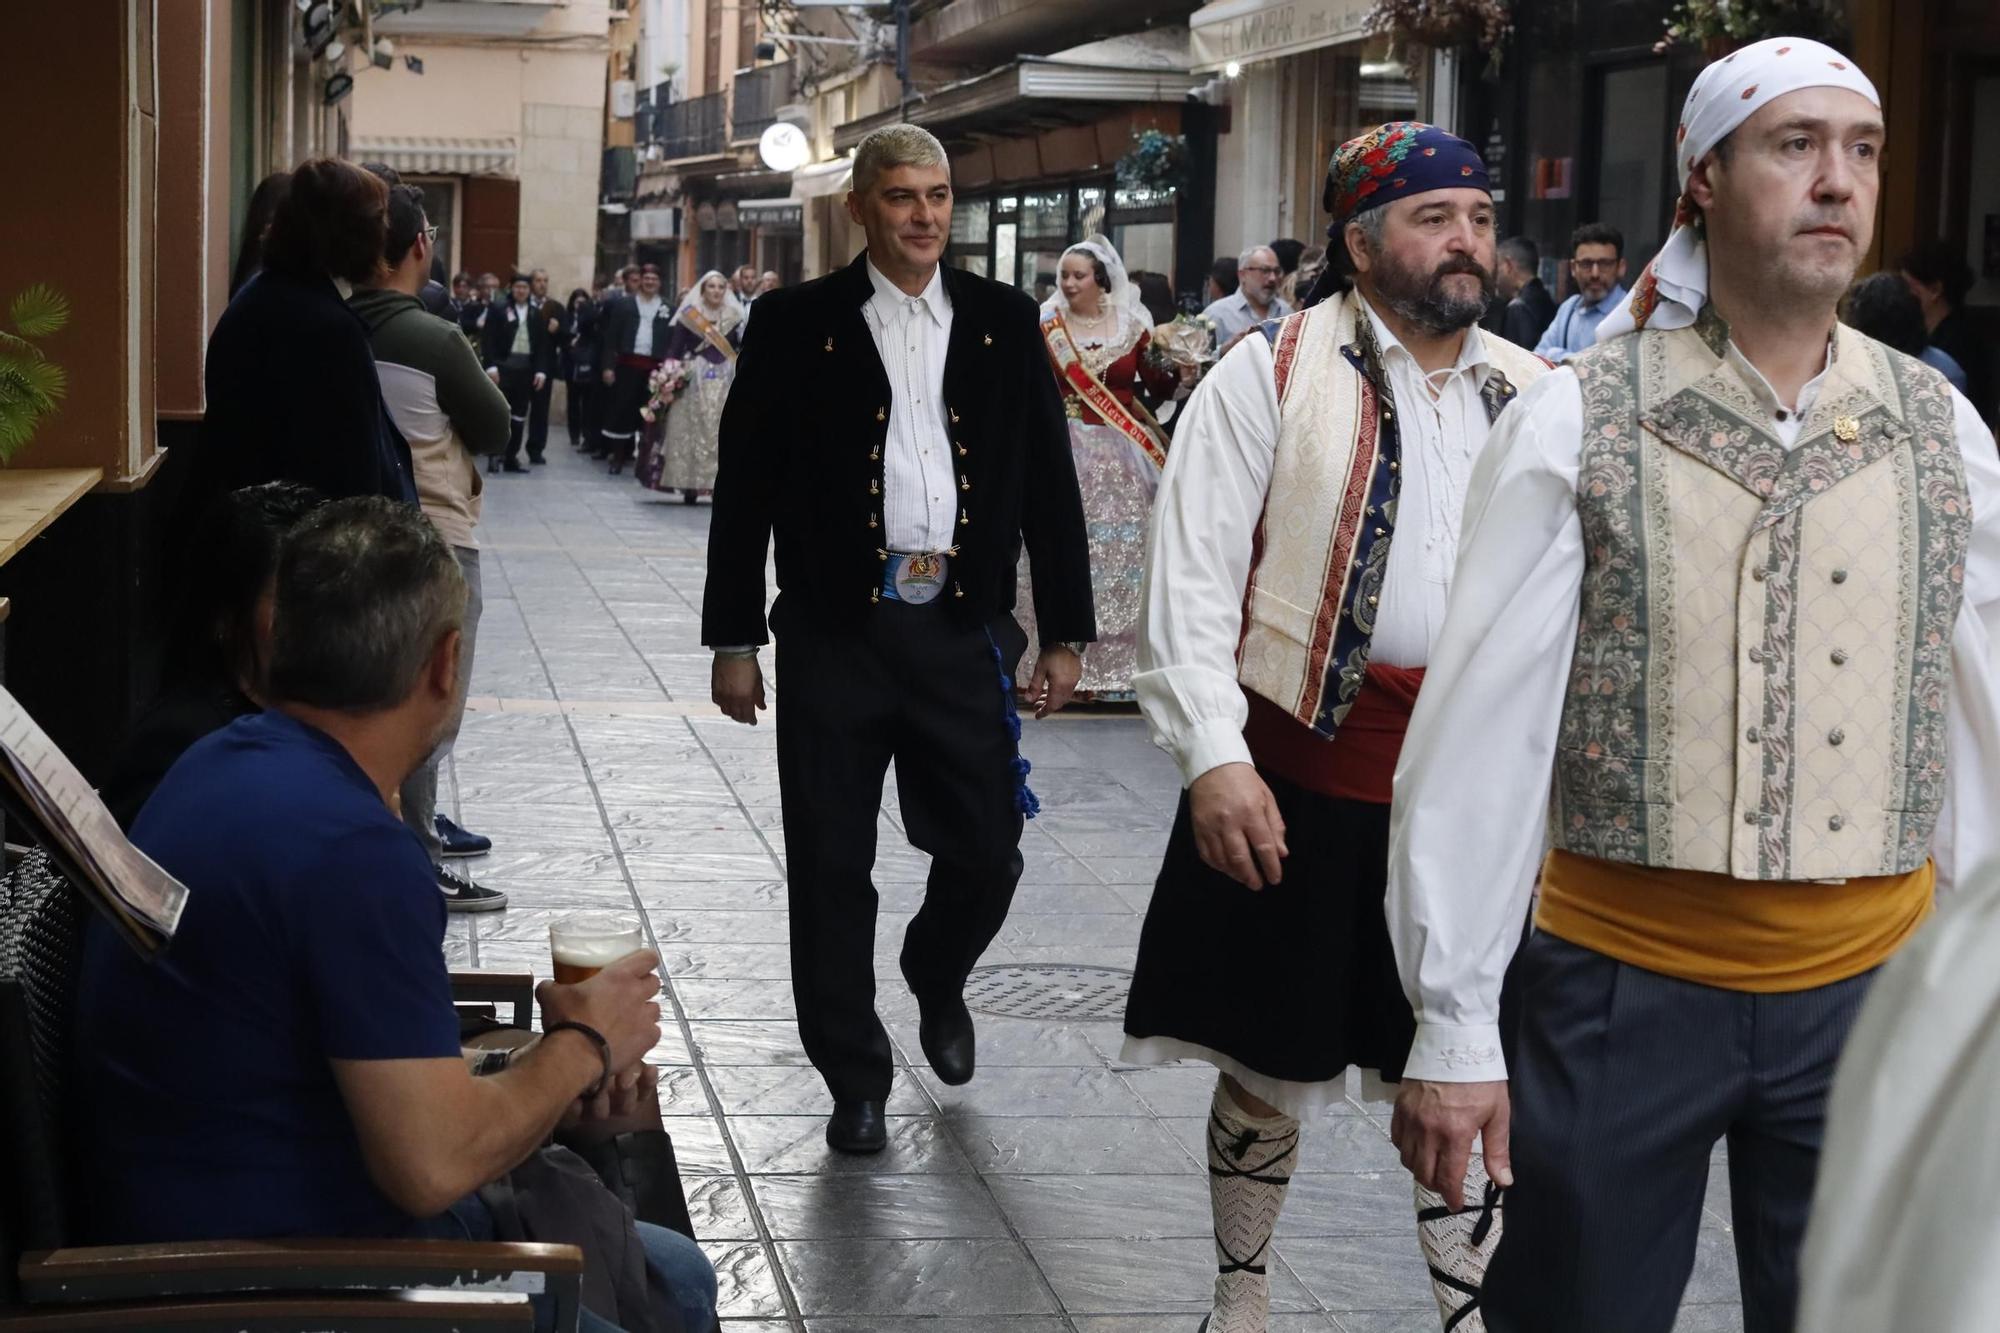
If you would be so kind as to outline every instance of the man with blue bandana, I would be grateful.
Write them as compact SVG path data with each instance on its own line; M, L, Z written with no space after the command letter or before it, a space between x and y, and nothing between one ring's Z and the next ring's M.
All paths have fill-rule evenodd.
M1268 1244L1295 1163L1301 1121L1343 1098L1348 1066L1397 1076L1414 1028L1397 983L1383 908L1391 778L1453 575L1464 487L1494 419L1547 365L1476 326L1493 292L1496 238L1486 167L1471 144L1426 124L1399 122L1374 128L1334 153L1325 189L1335 272L1352 286L1242 338L1192 396L1161 481L1149 545L1135 689L1156 741L1176 758L1187 786L1148 911L1126 1021L1125 1061L1145 1065L1195 1058L1219 1069L1207 1130L1217 1268L1207 1333L1264 1333ZM1455 1316L1477 1284L1471 1217L1442 1248L1429 1246L1443 1309Z

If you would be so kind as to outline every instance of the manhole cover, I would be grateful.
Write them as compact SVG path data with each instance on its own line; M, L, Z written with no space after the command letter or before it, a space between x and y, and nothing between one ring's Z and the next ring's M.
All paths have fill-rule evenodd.
M973 970L964 994L968 1008L987 1015L1030 1019L1078 1021L1119 1021L1124 1015L1132 973L1123 969L1052 963L1044 966L990 966Z

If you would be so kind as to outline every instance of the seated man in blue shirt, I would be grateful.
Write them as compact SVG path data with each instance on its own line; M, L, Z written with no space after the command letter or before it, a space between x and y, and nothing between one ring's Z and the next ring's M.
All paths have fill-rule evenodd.
M1595 345L1598 326L1625 299L1626 264L1621 230L1605 223L1590 223L1576 229L1571 238L1570 270L1575 292L1560 306L1534 349L1537 355L1558 364L1574 353Z
M528 1157L586 1091L630 1078L659 1038L657 955L638 953L578 985L539 988L545 1027L555 1028L493 1076L474 1078L463 1057L442 949L446 915L427 856L388 802L439 740L454 706L466 586L450 548L417 509L374 497L327 504L292 529L278 558L268 660L267 708L196 742L167 773L133 825L131 839L191 890L177 935L160 959L144 962L96 920L85 941L76 1030L79 1173L89 1235L102 1243L297 1236L492 1236L492 1217L472 1194ZM691 1240L640 1226L655 1282L671 1292L689 1330L713 1329L714 1275Z

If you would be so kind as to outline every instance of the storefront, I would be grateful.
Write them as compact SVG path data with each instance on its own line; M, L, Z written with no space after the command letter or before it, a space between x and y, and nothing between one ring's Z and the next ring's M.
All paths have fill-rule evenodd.
M1158 30L1097 42L1049 57L1029 57L933 93L909 117L937 134L950 150L956 197L949 262L1018 287L1041 300L1053 290L1060 256L1067 246L1095 232L1109 236L1131 272L1157 272L1181 284L1207 268L1213 140L1206 108L1190 108L1186 99L1197 83L1187 71L1186 33ZM1152 190L1118 187L1117 164L1148 131L1174 140L1186 169L1180 180ZM893 111L842 124L835 133L835 147L844 150L896 115Z
M1321 199L1326 163L1335 147L1376 124L1426 115L1430 98L1391 54L1388 40L1364 31L1372 0L1212 0L1189 20L1196 75L1215 76L1214 97L1226 103L1228 129L1217 141L1215 252L1230 257L1249 246L1288 236L1313 246L1326 241Z

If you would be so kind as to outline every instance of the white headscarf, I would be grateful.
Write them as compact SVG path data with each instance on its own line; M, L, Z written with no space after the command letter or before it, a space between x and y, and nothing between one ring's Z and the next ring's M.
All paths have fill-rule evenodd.
M728 276L711 269L702 275L684 295L676 308L676 314L685 309L694 308L715 325L718 331L725 334L745 318L745 310L728 286ZM712 277L724 281L724 296L720 307L706 305L702 299L703 288Z
M1136 327L1143 330L1152 324L1135 285L1130 279L1118 253L1110 241L1100 234L1094 234L1063 251L1064 260L1072 254L1080 254L1102 265L1110 283L1103 296L1104 306L1117 316L1117 333L1112 341L1120 341ZM1067 318L1071 312L1068 302L1059 284L1042 306L1044 313L1059 311Z
M1682 191L1676 206L1674 227L1662 251L1650 262L1619 307L1599 324L1597 339L1601 342L1642 327L1673 329L1693 325L1708 297L1709 269L1705 243L1696 224L1697 212L1686 192L1694 166L1745 121L1774 99L1806 88L1833 87L1860 93L1879 109L1881 100L1873 84L1846 55L1810 39L1779 37L1759 41L1707 66L1696 79L1686 100L1676 140L1678 176Z

